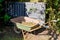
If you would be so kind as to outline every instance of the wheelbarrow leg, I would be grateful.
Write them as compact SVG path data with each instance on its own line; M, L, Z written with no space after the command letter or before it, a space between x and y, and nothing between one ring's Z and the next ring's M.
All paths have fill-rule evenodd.
M24 40L26 40L25 37L25 32L26 31L22 30L22 33Z
M22 32L24 40L26 40L26 39L28 36L28 32L27 32L23 30L22 31Z

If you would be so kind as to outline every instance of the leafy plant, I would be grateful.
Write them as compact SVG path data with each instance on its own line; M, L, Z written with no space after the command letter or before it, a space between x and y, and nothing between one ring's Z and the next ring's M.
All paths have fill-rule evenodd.
M2 18L4 18L4 22L10 21L9 20L11 17L9 15L5 14L6 15Z
M5 27L7 27L4 25L9 23L7 23L11 17L6 13L5 13L4 9L5 10L4 4L4 0L0 0L0 32L2 29L2 32Z
M56 40L57 34L60 34L60 0L46 0L46 22L49 22L50 28L52 30L53 34L54 40ZM52 20L56 22L51 22L49 21L53 21ZM48 17L49 17L49 18L48 19Z

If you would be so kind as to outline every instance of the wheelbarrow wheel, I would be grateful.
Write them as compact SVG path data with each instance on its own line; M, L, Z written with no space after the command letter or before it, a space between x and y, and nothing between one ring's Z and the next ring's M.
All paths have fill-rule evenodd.
M14 31L15 33L20 34L21 32L21 30L15 27L14 26Z

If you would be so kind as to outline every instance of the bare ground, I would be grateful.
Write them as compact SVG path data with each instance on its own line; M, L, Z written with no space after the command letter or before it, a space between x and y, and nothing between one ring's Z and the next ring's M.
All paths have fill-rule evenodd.
M40 28L42 29L39 29L31 33L26 34L26 40L54 40L51 34L52 34L51 31L46 30L45 28ZM17 34L11 29L12 30L8 29L7 28L6 32L2 33L0 33L0 40L23 40L22 32L21 34ZM60 36L59 35L56 39L56 40L60 40Z

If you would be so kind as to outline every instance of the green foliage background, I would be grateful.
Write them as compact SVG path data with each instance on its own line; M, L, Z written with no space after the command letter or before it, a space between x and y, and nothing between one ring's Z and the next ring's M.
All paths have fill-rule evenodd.
M60 0L46 0L46 14L49 14L49 18L48 19L46 18L47 21L56 20L58 22L54 23L51 23L53 27L52 29L56 30L56 31L60 32Z
M7 22L10 18L10 17L6 12L5 15L3 13L4 16L2 16L0 15L0 19L4 19L4 22ZM5 0L0 0L0 14L2 14L1 12L3 11L3 7L2 2Z

